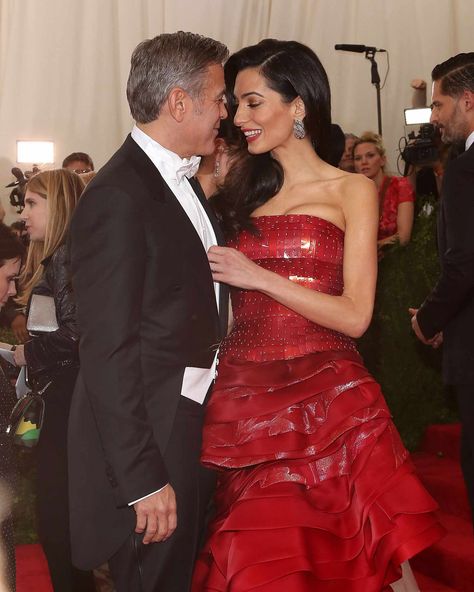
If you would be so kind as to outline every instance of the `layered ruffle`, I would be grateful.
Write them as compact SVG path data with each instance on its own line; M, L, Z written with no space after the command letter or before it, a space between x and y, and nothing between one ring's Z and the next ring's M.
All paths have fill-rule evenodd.
M399 564L434 542L443 534L431 513L437 506L417 480L407 453L394 427L379 387L363 366L357 354L326 352L295 359L255 364L222 361L219 367L219 377L208 408L203 444L202 462L221 470L216 498L217 515L211 526L207 543L197 565L192 592L307 592L378 592L400 577Z

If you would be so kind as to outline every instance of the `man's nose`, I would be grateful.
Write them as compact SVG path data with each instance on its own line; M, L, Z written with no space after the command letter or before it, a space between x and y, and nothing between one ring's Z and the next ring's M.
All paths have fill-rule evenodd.
M220 106L220 119L226 119L228 116L228 111L226 106L225 103L221 103Z

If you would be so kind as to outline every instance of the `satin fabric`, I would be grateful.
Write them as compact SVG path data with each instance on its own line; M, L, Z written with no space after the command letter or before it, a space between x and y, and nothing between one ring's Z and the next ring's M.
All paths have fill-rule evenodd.
M216 514L195 570L193 592L379 592L401 577L400 564L440 538L442 531L432 514L437 505L418 480L408 454L398 434L378 384L366 370L352 340L327 329L319 331L317 326L261 295L239 292L232 294L237 327L224 344L217 380L207 409L201 460L205 465L219 469L219 482L215 498ZM259 235L240 237L234 245L261 265L291 276L295 268L311 268L314 281L297 276L320 291L342 291L343 233L329 222L310 216L287 216L257 220ZM305 347L314 349L298 357L284 357L294 344L301 346L302 327L308 327ZM267 317L286 319L277 334L260 330ZM294 245L290 258L284 243ZM260 303L249 308L249 300ZM313 260L310 267L301 259Z

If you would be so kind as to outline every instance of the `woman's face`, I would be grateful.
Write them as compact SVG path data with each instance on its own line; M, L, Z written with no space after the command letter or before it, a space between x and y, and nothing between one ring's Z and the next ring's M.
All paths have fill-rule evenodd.
M256 68L248 68L238 73L235 84L234 93L238 106L234 121L235 125L241 129L247 141L249 153L258 154L269 152L294 140L293 131L293 125L295 117L295 100L290 103L284 103L280 94L268 87L266 80Z
M381 156L375 144L369 142L357 144L354 150L354 165L356 173L361 173L371 179L374 179L382 169L386 161L385 157Z
M15 281L19 273L21 262L19 258L15 259L8 259L0 268L0 309L3 307L11 296L15 296L17 292Z
M40 195L29 190L27 190L25 196L25 206L21 214L21 218L25 224L25 228L31 241L44 241L45 237L48 216L47 205L47 200Z

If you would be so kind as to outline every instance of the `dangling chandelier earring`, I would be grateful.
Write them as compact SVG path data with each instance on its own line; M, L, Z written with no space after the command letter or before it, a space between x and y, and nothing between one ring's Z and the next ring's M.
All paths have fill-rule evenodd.
M216 157L214 169L214 178L218 178L220 175L220 168L221 164L220 159L220 154L217 156Z
M303 139L305 137L306 133L305 127L303 121L299 119L294 119L293 131L295 138L299 139Z

